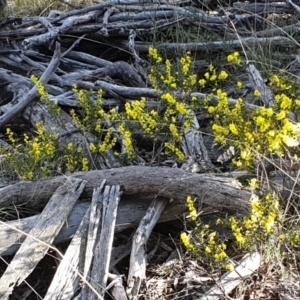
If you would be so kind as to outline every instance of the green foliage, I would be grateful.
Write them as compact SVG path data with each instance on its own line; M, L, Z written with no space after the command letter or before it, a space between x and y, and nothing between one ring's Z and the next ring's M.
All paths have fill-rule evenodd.
M65 11L73 8L68 5L64 4L60 1L54 0L15 0L10 2L8 7L10 16L31 16L40 15L47 16L51 10L58 10ZM92 0L73 0L70 1L73 5L77 5L79 7L83 5L85 6L89 6L94 4Z
M42 83L36 76L32 75L31 78L31 79L36 85L38 89L38 93L41 97L43 101L43 102L49 109L50 113L57 119L59 116L61 112L61 110L57 103L57 102L52 101L50 100L48 92L46 91L44 86Z
M16 173L18 177L24 180L31 180L37 178L42 178L50 176L52 174L51 165L56 155L58 138L52 131L46 132L42 123L36 123L36 136L30 137L25 133L23 137L23 141L18 141L11 129L7 128L6 134L13 147L13 151L4 149L0 149L2 155L6 157L4 164L4 168L6 172L10 172L11 174Z
M228 270L233 270L233 266L226 252L227 247L225 243L221 239L218 234L216 230L211 230L209 224L203 224L200 218L194 205L193 199L189 195L186 200L189 211L189 215L191 219L195 224L194 228L188 235L185 231L181 233L181 240L190 253L197 258L197 259L210 266L211 270L215 270L223 267ZM219 226L219 220L217 223Z
M255 162L260 162L265 157L279 157L288 154L291 159L297 159L298 148L300 140L300 125L298 122L298 116L300 101L292 98L292 94L289 91L293 85L287 83L287 78L283 81L276 75L271 76L271 85L277 93L274 98L275 100L273 105L267 108L262 106L250 111L243 99L239 98L236 104L233 106L229 104L227 93L221 89L217 89L215 93L218 97L218 101L217 105L211 105L208 97L206 109L213 115L214 119L212 127L216 142L225 145L235 146L240 152L239 158L233 161L239 167L247 169L252 169ZM235 63L241 63L232 55L228 55L228 61ZM256 89L253 96L259 98L262 94ZM237 87L241 87L243 83L237 82ZM291 116L295 116L294 120Z
M147 107L146 98L125 103L125 112L118 112L114 109L104 110L103 105L102 90L98 91L96 99L92 91L79 90L75 85L73 91L77 98L80 109L69 111L77 126L83 133L94 137L89 144L90 155L86 156L81 148L76 147L71 143L63 147L59 143L58 137L51 131L46 132L42 123L36 124L37 130L36 135L31 137L27 136L23 139L17 138L9 128L7 134L13 148L13 152L2 149L2 154L6 155L5 168L17 174L20 178L29 180L48 177L59 172L72 171L88 171L96 157L107 151L112 151L118 157L122 157L129 161L136 158L136 145L133 137L136 131L151 138L153 142L160 140L163 144L166 153L176 157L181 162L185 157L180 147L180 143L187 129L191 128L193 119L191 110L195 108L197 99L189 95L197 86L197 76L191 73L191 58L189 52L179 60L179 67L174 67L170 60L166 60L164 68L159 68L163 60L159 55L156 49L150 48L148 53L157 67L150 70L149 79L162 101L162 112ZM44 104L48 107L54 118L58 120L61 113L60 107L54 102L50 100L48 92L36 76L32 76ZM224 72L219 75L220 80L227 76Z
M218 75L213 66L210 66L208 71L199 82L200 87L210 92L205 101L205 108L213 116L212 127L215 138L215 142L223 145L232 146L239 150L238 155L233 161L235 165L241 168L251 170L255 169L258 163L262 164L265 159L275 158L288 160L291 165L298 161L300 136L299 110L300 106L300 96L298 84L291 76L270 75L270 86L275 96L273 105L269 107L260 106L251 111L243 99L239 98L234 106L230 103L227 93L221 88L218 81L222 79L222 72ZM287 216L292 207L298 207L297 203L291 203L294 196L290 196L289 201L283 199L279 193L264 185L261 176L248 181L253 193L250 203L249 213L241 219L233 216L217 221L216 225L230 228L235 240L233 250L238 251L258 251L277 260L281 259L280 263L289 256L289 252L293 249L295 257L300 258L297 249L300 233L299 219L298 215L291 215ZM210 269L224 268L230 271L234 269L227 251L227 244L220 237L217 231L211 230L209 225L201 222L201 214L195 209L192 198L187 197L187 203L190 218L194 223L193 230L181 233L181 240L190 253L203 262L209 262ZM241 66L240 54L236 52L227 57L227 61L237 66ZM253 94L253 98L259 99L261 92L256 89ZM236 84L237 91L244 85L239 80ZM217 104L211 100L217 95Z

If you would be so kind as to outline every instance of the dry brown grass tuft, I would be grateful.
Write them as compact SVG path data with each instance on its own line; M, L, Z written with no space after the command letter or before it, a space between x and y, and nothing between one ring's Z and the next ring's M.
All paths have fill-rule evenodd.
M56 0L13 0L8 2L9 15L22 16L46 15L52 10L57 10L64 11L72 9L72 7L66 4L62 3L62 1ZM93 5L93 0L69 0L65 1L71 4L79 7L83 7Z

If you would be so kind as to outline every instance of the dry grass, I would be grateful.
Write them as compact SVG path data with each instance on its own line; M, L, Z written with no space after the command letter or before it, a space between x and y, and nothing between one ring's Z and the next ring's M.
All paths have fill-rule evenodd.
M9 15L19 16L42 15L46 15L52 10L57 10L64 11L73 9L71 6L65 4L58 0L13 0L8 2L8 7ZM69 3L76 6L81 7L89 6L95 3L91 0L70 0Z

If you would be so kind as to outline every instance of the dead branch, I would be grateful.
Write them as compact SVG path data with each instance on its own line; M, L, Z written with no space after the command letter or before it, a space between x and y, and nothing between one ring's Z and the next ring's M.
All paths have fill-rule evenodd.
M227 178L189 173L179 169L173 168L147 167L132 166L106 170L99 170L87 172L80 172L72 174L72 177L87 181L83 197L91 197L93 189L101 182L105 179L108 185L120 185L124 194L135 195L153 195L176 199L177 200L185 200L188 195L198 199L204 204L218 209L237 212L247 212L250 195L248 191L238 189L231 186L232 180ZM13 204L24 204L35 207L40 206L44 206L57 188L63 183L69 179L65 176L58 176L53 178L45 180L28 182L22 181L17 183L0 189L0 206L2 207Z

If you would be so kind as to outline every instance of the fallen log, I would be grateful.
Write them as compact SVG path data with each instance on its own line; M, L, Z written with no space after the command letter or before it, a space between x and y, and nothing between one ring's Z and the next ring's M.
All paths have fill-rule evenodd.
M250 192L236 188L232 179L218 177L207 174L197 174L189 173L177 168L145 167L141 166L131 166L106 170L98 170L87 172L72 173L72 177L81 179L87 181L83 194L83 198L90 198L94 188L105 179L108 185L119 185L124 194L133 195L147 195L160 196L174 199L174 201L184 201L188 195L196 199L200 202L212 208L239 213L245 213L248 208L248 204L251 194ZM54 192L58 187L69 179L65 176L59 176L49 179L37 181L21 181L15 184L0 189L0 207L4 207L12 204L16 205L25 204L29 207L43 207Z
M25 238L27 233L35 226L39 215L29 217L13 221L3 222L0 223L0 255L5 256L13 254L18 250ZM150 204L153 200L153 196L134 196L122 195L121 201L118 208L115 232L117 233L127 229L138 225L138 224L145 214ZM68 241L72 238L79 226L81 221L90 205L90 202L82 202L75 205L61 231L55 238L53 243L56 245ZM177 219L181 217L182 213L186 211L186 205L185 201L171 201L162 214L158 222L165 222Z

